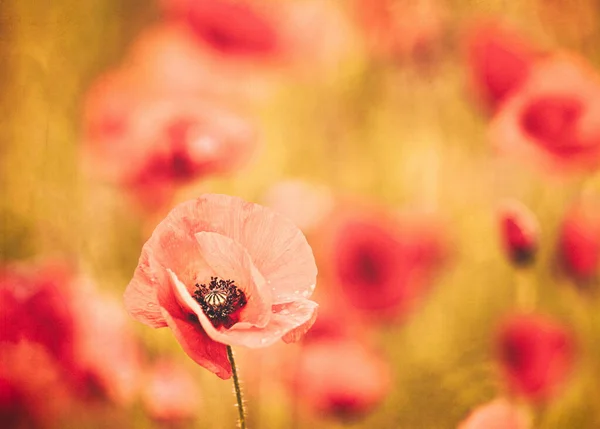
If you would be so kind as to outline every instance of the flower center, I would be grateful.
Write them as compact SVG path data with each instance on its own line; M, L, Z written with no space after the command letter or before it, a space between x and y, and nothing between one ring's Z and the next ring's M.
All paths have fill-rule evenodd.
M233 280L222 280L217 277L211 277L211 281L208 285L200 284L195 285L197 289L193 295L194 299L199 303L203 311L216 328L222 326L229 328L239 321L239 311L246 305L247 301L245 294L235 284Z

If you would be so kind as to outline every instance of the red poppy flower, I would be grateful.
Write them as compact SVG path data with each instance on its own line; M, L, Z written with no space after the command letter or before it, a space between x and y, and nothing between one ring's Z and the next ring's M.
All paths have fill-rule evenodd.
M140 366L137 347L132 334L128 329L126 315L116 302L102 296L87 282L70 270L66 263L47 262L39 264L26 264L3 267L0 274L0 304L6 316L0 332L0 341L18 344L25 342L39 345L53 359L61 370L65 382L81 396L99 395L117 402L122 402L132 398L136 384L136 376ZM111 365L106 365L107 359L111 361Z
M479 22L469 28L465 37L466 52L471 86L483 103L493 111L497 109L499 105L518 90L527 80L533 65L541 56L540 51L512 29L507 26L492 22Z
M503 398L498 398L475 409L468 418L459 425L457 429L527 429L531 428L529 416L515 405Z
M297 341L311 326L316 316L317 303L308 300L314 289L317 271L311 249L301 232L288 220L270 210L235 197L207 194L195 200L180 204L159 224L148 242L144 245L138 266L125 293L125 302L130 314L138 320L154 328L169 327L187 354L198 363L223 378L231 377L231 367L227 358L225 345L240 345L252 348L265 347L281 339L287 342Z
M579 280L591 280L596 276L600 262L600 206L597 202L589 200L582 200L570 207L565 216L562 224L560 236L559 250L563 266L571 276Z
M506 252L510 260L517 266L526 266L534 262L538 247L539 235L539 225L533 213L525 206L515 201L512 201L505 204L500 210L499 214L501 238Z
M201 393L191 374L182 366L174 362L166 361L161 361L153 366L147 377L142 396L143 403L149 415L154 419L167 422L179 421L191 419L199 414L202 402Z
M378 318L401 317L406 315L414 306L416 300L423 296L431 283L431 277L444 259L446 248L445 241L438 223L427 216L405 215L397 219L382 211L374 210L358 210L348 206L346 210L336 210L340 215L331 218L325 224L329 230L321 234L324 238L323 248L328 270L325 274L331 276L332 283L352 306L371 317Z
M574 339L570 331L559 323L548 317L537 314L516 314L509 318L501 325L497 339L497 349L499 362L508 385L511 390L533 400L543 400L554 394L565 381L573 367L575 350Z
M493 144L501 150L547 168L570 170L596 168L600 163L600 83L596 74L586 63L571 57L557 55L538 61L531 71L528 79L515 96L510 98L497 113L491 124L490 135Z
M360 342L348 340L335 340L312 342L303 347L298 359L296 369L290 381L297 399L309 410L314 413L342 419L355 419L361 417L370 412L386 398L391 386L391 372L385 361L380 356L365 348Z
M85 125L85 156L90 169L102 178L126 186L145 201L159 205L172 194L177 186L207 175L234 171L247 161L255 146L256 136L254 128L242 117L227 109L187 97L160 97L142 93L140 89L130 83L130 75L112 74L99 82L90 94L86 110Z

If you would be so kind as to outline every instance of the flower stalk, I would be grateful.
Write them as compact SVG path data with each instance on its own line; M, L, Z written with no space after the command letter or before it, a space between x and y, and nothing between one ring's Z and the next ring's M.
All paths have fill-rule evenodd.
M236 396L238 410L239 416L239 427L242 429L246 429L246 424L244 407L243 402L242 394L236 367L234 359L233 352L231 346L227 345L227 352L228 358L231 364L232 370L232 376L234 384L234 388Z

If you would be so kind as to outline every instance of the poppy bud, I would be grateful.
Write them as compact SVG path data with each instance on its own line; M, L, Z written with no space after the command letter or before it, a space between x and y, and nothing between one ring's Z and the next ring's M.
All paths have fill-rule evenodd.
M500 210L499 215L501 237L506 255L514 265L518 267L523 267L531 265L535 260L538 248L539 236L539 225L535 216L529 209L520 203L511 201L503 206Z

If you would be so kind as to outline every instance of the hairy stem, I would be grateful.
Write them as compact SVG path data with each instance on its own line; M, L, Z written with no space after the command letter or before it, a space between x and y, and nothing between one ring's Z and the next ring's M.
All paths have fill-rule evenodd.
M242 394L238 376L233 354L232 348L228 344L227 349L228 358L231 364L233 377L234 387L239 415L239 421L241 429L246 429L246 422Z

